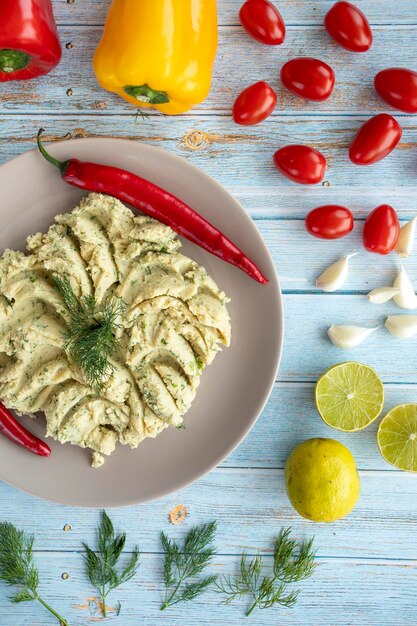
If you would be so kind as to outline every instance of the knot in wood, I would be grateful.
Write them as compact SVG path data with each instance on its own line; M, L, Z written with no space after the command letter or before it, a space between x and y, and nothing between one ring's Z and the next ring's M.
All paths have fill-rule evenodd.
M207 133L203 131L196 130L192 130L185 134L183 139L183 143L186 148L193 150L201 150L205 148L209 145L209 141Z

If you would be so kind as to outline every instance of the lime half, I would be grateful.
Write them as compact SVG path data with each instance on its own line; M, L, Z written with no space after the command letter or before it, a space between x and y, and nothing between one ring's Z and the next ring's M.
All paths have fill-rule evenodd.
M417 472L417 404L404 404L395 407L384 417L379 426L377 437L379 449L385 461L404 471L413 472Z
M333 366L322 375L316 383L315 392L315 401L318 412L326 424L336 429L348 432L360 430L372 423L381 413L384 401L384 392L382 382L374 370L366 365L354 362L347 362Z

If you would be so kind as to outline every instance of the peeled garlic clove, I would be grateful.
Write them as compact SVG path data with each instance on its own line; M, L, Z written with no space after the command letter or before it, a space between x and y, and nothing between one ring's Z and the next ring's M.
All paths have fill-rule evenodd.
M332 325L327 332L329 338L334 345L341 348L351 348L356 346L363 342L370 334L379 328L379 326L372 328L367 328L350 325Z
M400 230L399 238L395 248L395 250L400 257L405 258L409 257L413 247L417 219L417 215L403 226Z
M386 319L385 326L390 333L394 336L401 339L407 339L417 335L417 315L396 315L394 316L390 316Z
M393 299L396 305L404 309L417 309L417 297L414 291L414 289L406 272L402 265L400 271L394 283L393 287L399 289L400 293L394 296Z
M376 304L381 304L386 302L392 299L396 295L400 294L400 289L392 287L382 287L374 289L368 293L367 297L370 302Z
M340 288L345 282L348 274L349 260L358 253L353 253L341 259L330 266L316 279L316 286L326 292L333 292Z

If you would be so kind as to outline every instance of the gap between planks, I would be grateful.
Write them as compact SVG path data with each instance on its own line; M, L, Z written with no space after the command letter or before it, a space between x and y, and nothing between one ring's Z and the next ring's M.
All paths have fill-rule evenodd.
M131 111L111 111L98 113L97 111L83 111L80 115L76 111L70 112L66 109L56 110L51 113L49 109L31 111L29 106L27 111L9 113L7 111L0 113L0 119L18 119L22 117L26 117L30 111L31 118L38 118L47 115L51 118L56 117L68 117L80 119L85 118L97 117L104 118L106 117L135 118L135 114L133 107ZM352 113L341 110L311 112L292 110L287 110L276 108L269 118L270 119L281 117L290 118L294 118L298 121L308 121L311 119L330 118L339 119L350 119L361 121L373 114L370 110L356 111ZM231 111L229 108L209 109L201 109L195 108L186 113L174 117L184 119L188 117L194 120L199 118L210 117L229 118L231 121ZM410 120L410 114L405 113L389 109L386 113L393 114L397 117ZM154 110L150 110L145 113L150 118L170 118ZM236 130L243 127L235 126Z
M394 28L397 30L411 30L417 26L417 21L403 22L398 23L394 22L386 23L382 23L369 21L371 27L375 30L393 30ZM72 20L67 21L62 19L57 21L57 26L60 27L80 29L87 28L104 28L104 21L101 20L96 22L75 22ZM315 30L323 28L324 29L323 21L311 22L292 22L286 20L285 24L286 30ZM218 30L242 30L240 23L235 22L233 23L226 23L218 24Z
M329 555L317 555L315 560L324 562L329 561L335 561L347 563L365 563L369 562L380 563L398 563L402 565L409 564L410 567L417 565L417 560L398 557L364 557L360 556L356 557L337 556ZM63 554L76 555L82 555L84 550L38 550L34 549L33 553L39 556L46 556L54 558L60 558ZM151 551L141 550L141 557L151 557L164 555L164 551ZM241 552L231 553L233 552L216 552L216 558L220 557L233 558L240 556ZM263 553L262 558L273 559L273 553ZM256 556L260 553L250 551L245 553L250 557ZM122 555L127 555L134 554L132 550L124 550Z

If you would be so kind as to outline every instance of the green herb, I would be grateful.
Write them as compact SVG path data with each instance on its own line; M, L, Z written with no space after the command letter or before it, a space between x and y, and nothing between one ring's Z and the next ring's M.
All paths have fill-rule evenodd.
M86 561L87 573L91 583L99 594L102 605L102 611L103 617L107 617L106 602L106 597L110 592L131 579L136 573L139 566L139 547L135 548L129 561L124 569L119 569L117 565L125 545L126 539L126 533L115 535L113 524L105 511L103 511L101 523L98 532L98 553L94 552L86 543L83 543L86 553L83 555ZM117 610L120 612L120 602Z
M82 370L88 384L99 392L114 370L114 366L109 362L109 358L118 350L119 343L115 336L116 320L124 312L125 304L121 299L110 298L97 307L94 295L84 296L78 299L75 295L67 277L54 277L55 286L63 300L68 317L68 324L69 328L66 334L63 348L69 356Z
M217 575L212 575L183 585L187 579L194 577L201 573L210 562L215 554L213 545L216 529L216 521L193 528L185 538L182 551L177 541L168 538L162 531L161 540L165 552L164 567L164 581L166 590L164 603L161 607L161 611L178 603L192 600L203 592L217 580Z
M271 607L277 604L290 608L294 606L298 598L299 590L288 591L288 585L302 580L311 576L316 568L315 553L312 549L313 540L301 543L296 556L297 542L290 538L291 529L286 529L281 531L275 542L273 572L273 576L261 576L264 565L263 558L258 554L249 561L245 552L241 558L239 574L233 577L223 576L217 583L217 591L226 594L227 598L222 603L229 604L237 597L249 594L253 597L253 603L245 615L249 616L256 607L263 609Z
M33 560L33 549L34 539L33 535L27 535L22 531L17 529L13 524L3 521L0 525L0 579L10 586L20 586L21 590L17 592L10 598L13 603L27 602L32 601L38 601L53 615L57 618L63 626L69 626L67 621L48 605L38 594L39 576L39 572Z

